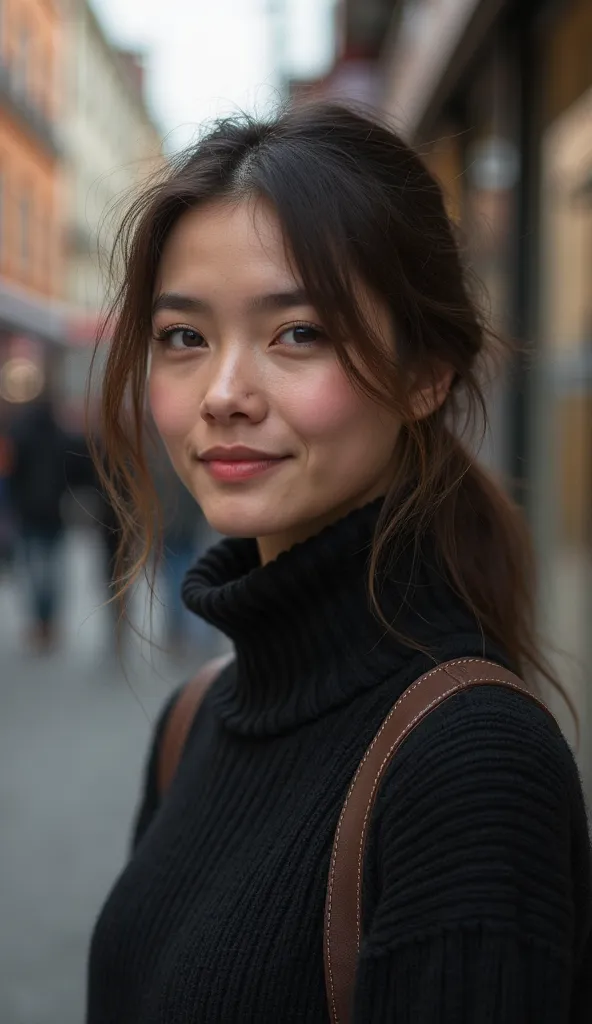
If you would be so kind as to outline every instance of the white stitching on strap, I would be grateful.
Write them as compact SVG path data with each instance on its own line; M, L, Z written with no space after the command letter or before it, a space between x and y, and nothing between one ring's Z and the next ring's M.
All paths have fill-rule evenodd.
M426 716L431 710L452 694L459 691L475 682L481 682L495 684L502 684L520 693L524 693L523 688L501 677L484 680L479 676L457 682L423 708L422 712L415 716L388 751L379 768L371 790L371 794L367 807L363 825L358 857L356 935L357 948L359 952L361 929L361 898L362 868L364 844L368 821L372 806L375 792L379 784L384 770L397 746L401 744L406 737L413 729L417 721ZM385 723L390 717L391 711ZM417 685L421 685L419 680Z
M333 849L329 879L328 894L326 949L331 995L332 1016L335 1024L337 1024L337 1010L335 1002L335 994L331 958L331 950L330 941L331 927L332 899L337 851L341 829L345 811L351 790L350 789L339 818ZM357 772L354 778L354 783L357 776Z
M493 662L480 658L460 658L437 666L423 675L407 688L388 713L358 767L351 783L338 821L332 855L328 889L326 952L330 986L333 1021L338 1024L331 956L330 936L331 932L332 899L337 855L343 821L354 787L366 761L394 713L418 686L422 686L431 676L442 670L446 671L455 666L477 664L491 667L499 671L501 666ZM358 860L356 904L356 953L359 954L361 927L361 888L364 844L369 816L373 804L374 796L382 774L395 748L403 741L419 720L451 694L475 682L481 682L485 684L502 684L520 693L524 693L524 688L504 678L483 679L481 675L467 679L458 681L432 701L416 715L387 753L381 764L373 783L365 815L359 845Z

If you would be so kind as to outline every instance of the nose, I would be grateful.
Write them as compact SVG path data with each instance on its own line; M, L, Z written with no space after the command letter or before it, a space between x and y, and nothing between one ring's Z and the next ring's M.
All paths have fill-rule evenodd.
M242 419L257 423L264 419L267 412L267 403L262 389L259 385L253 367L247 364L248 360L239 356L235 353L212 359L211 374L200 406L200 415L206 422L226 425Z

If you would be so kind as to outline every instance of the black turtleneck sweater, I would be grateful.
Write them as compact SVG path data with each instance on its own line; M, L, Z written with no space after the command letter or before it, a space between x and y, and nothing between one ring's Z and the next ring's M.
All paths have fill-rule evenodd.
M369 609L366 584L368 551L379 505L357 511L262 568L253 541L225 540L209 552L187 576L184 593L188 606L233 639L237 658L210 691L195 721L173 786L159 805L155 781L156 751L167 708L157 728L130 860L101 913L91 946L87 1024L328 1024L323 975L323 909L333 834L348 785L367 747L396 699L432 662L385 633ZM408 739L386 775L372 819L363 890L364 931L355 992L354 1024L583 1024L592 1020L592 975L590 849L580 783L570 750L548 716L521 695L491 686L458 695L434 712ZM503 662L502 654L484 643L475 622L428 560L414 566L402 556L383 591L383 606L398 628L432 650L438 660L483 653Z

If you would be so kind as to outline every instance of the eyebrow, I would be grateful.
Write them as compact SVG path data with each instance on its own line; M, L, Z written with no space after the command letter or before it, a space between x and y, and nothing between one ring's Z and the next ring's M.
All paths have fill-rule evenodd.
M304 289L299 288L292 290L260 295L253 298L248 302L248 309L252 312L269 312L311 305L310 301ZM187 313L212 313L212 307L208 302L195 296L189 296L176 293L162 293L155 301L152 308L152 315L164 310Z

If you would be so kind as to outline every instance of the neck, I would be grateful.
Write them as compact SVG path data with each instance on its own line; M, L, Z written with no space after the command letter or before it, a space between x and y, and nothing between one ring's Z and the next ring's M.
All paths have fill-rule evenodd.
M364 507L380 498L384 500L384 489L381 483L366 492L337 506L320 516L300 522L283 532L257 538L257 544L261 565L265 565L277 559L280 554L287 552L296 545L303 543L314 537L328 527L347 516L350 512Z
M260 735L280 732L316 718L409 666L414 646L429 650L437 660L442 660L452 635L479 633L471 616L447 585L433 559L417 559L413 550L406 550L380 580L379 599L381 610L395 632L388 630L372 611L368 590L369 561L381 500L355 511L262 566L255 540L228 539L213 547L187 575L183 592L187 606L230 637L236 649L236 669L227 673L211 696L226 727L243 734Z

